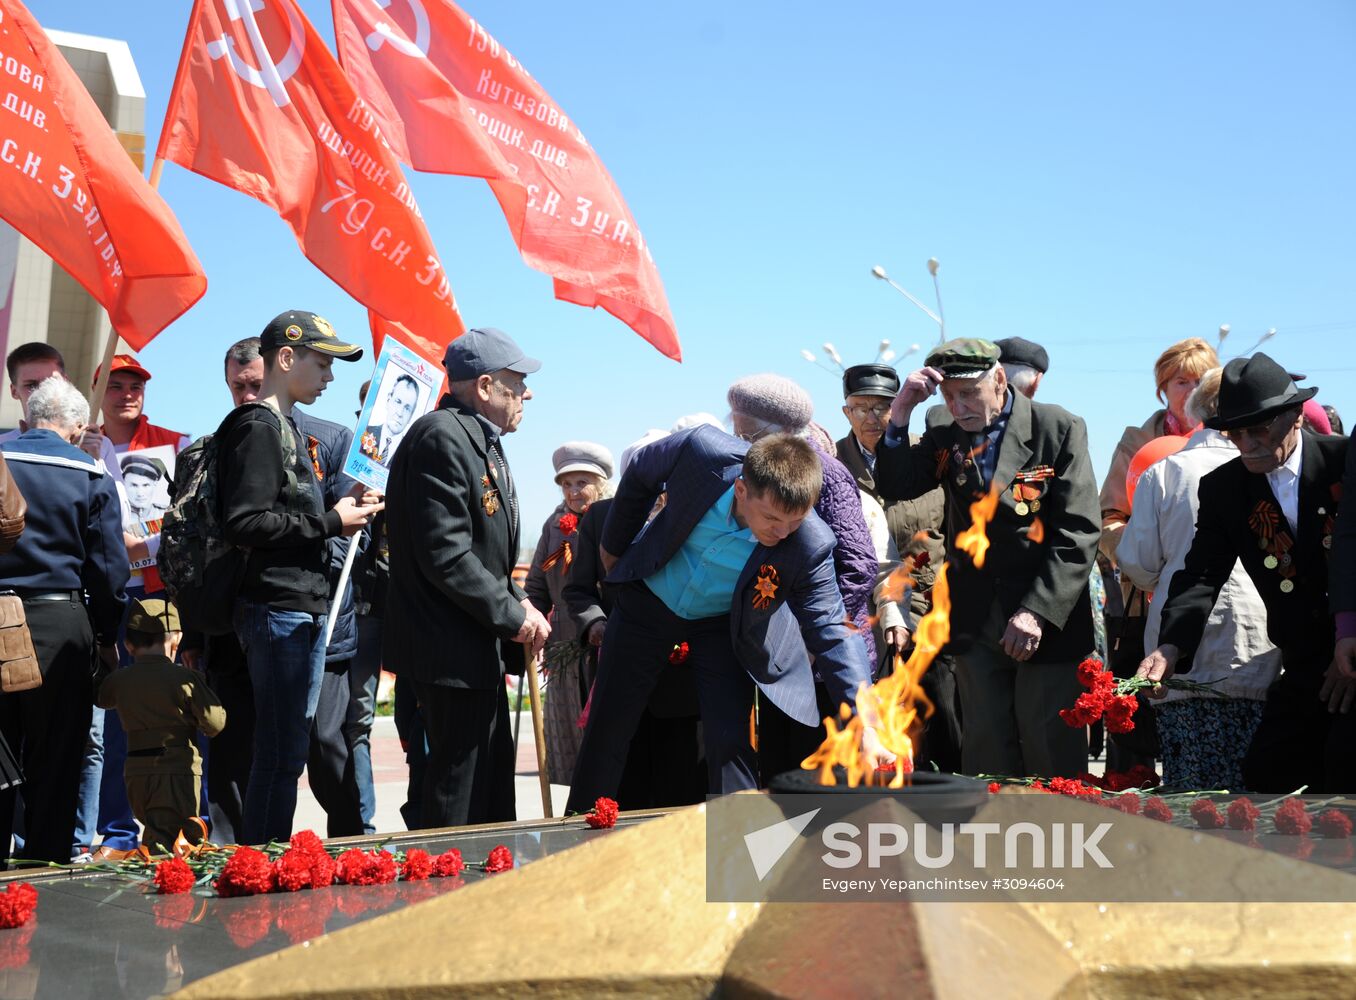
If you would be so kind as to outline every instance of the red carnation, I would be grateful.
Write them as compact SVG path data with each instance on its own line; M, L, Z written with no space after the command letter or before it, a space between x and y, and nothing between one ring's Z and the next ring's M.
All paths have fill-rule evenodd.
M558 519L557 524L558 529L566 536L572 535L576 532L578 525L578 516L571 512L567 512Z
M336 874L336 862L326 851L311 857L311 886L316 889L328 887L334 882Z
M440 878L457 876L464 870L465 866L461 853L458 849L452 848L436 857L433 862L433 876Z
M1349 817L1337 809L1330 808L1319 815L1317 822L1319 832L1324 837L1330 839L1347 839L1351 837L1353 826Z
M1231 829L1241 831L1250 831L1255 830L1257 820L1260 815L1260 809L1249 799L1245 797L1233 800L1227 808L1227 819L1228 825Z
M995 781L988 784L988 793L995 793L999 792L1002 786L1001 783Z
M328 854L320 837L313 830L304 830L298 832L291 837L289 844L290 848L309 855Z
M507 846L499 845L491 850L484 865L484 872L489 873L496 873L511 869L514 863L513 857Z
M1215 803L1211 800L1203 798L1198 798L1191 805L1189 811L1191 816L1201 829L1221 829L1226 825L1224 817L1220 814Z
M1152 796L1147 798L1143 805L1142 815L1153 820L1169 823L1174 819L1174 814L1170 805L1161 796Z
M311 857L306 852L289 847L273 864L274 881L279 891L293 892L311 886Z
M375 850L367 852L354 848L342 853L337 860L337 878L348 885L382 885L395 881L398 872L394 857L386 850Z
M1274 818L1275 829L1279 833L1291 835L1305 835L1312 829L1312 819L1308 814L1302 801L1296 797L1291 797L1284 800L1278 808Z
M1102 800L1104 805L1127 814L1136 815L1140 814L1140 804L1139 795L1132 794L1118 794L1107 797Z
M1103 673L1103 664L1098 658L1090 657L1080 662L1077 668L1077 680L1082 686L1092 689L1097 682L1099 675Z
M1101 796L1101 789L1093 785L1086 785L1077 780L1057 777L1050 779L1049 790L1062 795L1085 798L1096 798Z
M594 809L584 817L590 827L597 829L611 828L615 826L618 817L619 809L617 802L609 798L601 797L596 800Z
M159 862L156 866L154 874L154 882L159 893L167 895L190 892L196 881L196 877L189 865L180 858L172 858Z
M400 871L401 878L406 881L420 881L428 879L432 875L434 867L433 859L427 850L415 848L406 853L405 860L401 866Z
M685 662L689 655L689 646L687 642L683 642L674 646L669 656L669 662L676 665Z
M272 866L264 853L250 847L239 847L228 859L216 883L218 895L225 897L248 896L270 892L274 886L274 876Z
M1138 706L1137 699L1132 695L1117 695L1111 697L1105 707L1104 715L1107 732L1118 734L1131 732L1135 727L1133 715Z
M28 882L18 882L0 891L0 928L9 929L21 927L34 915L38 900L38 893Z

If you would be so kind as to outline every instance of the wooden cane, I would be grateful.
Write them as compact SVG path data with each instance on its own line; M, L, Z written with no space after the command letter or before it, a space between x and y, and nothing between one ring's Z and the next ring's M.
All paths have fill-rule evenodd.
M544 818L553 818L550 783L547 769L547 755L540 695L538 668L538 657L533 654L530 646L524 644L524 652L535 741Z

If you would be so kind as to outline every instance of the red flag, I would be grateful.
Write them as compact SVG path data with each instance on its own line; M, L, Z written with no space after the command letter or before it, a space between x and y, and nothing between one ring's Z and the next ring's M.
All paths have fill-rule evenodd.
M612 179L575 124L565 116L537 82L484 29L449 0L332 0L339 57L399 157L418 170L486 177L500 203L526 264L553 276L556 298L586 306L603 307L668 356L681 361L681 350L659 274L636 223Z
M45 251L105 308L117 333L138 351L201 298L206 289L206 277L171 210L140 173L77 76L28 10L17 0L0 0L0 163L6 182L0 186L0 216Z
M442 341L432 340L414 333L402 324L387 320L376 313L369 310L369 325L372 338L374 355L380 355L383 342L387 336L393 336L399 341L421 356L438 365L442 364L448 343L451 338Z
M293 0L196 0L157 155L253 197L276 210L293 229L304 255L355 299L384 316L395 318L424 337L445 342L464 332L451 289L400 168L353 87Z

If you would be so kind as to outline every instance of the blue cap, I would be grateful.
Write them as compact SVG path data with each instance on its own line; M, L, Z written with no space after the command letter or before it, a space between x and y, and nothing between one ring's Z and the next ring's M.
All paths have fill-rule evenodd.
M538 371L542 365L539 360L526 356L517 343L503 331L493 328L478 328L469 330L452 341L447 348L443 362L450 381L465 381L506 369L526 375Z

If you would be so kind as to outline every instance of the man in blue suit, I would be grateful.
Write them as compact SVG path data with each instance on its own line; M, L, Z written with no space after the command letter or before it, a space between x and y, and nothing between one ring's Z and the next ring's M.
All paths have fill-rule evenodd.
M752 446L707 425L664 438L636 454L621 481L601 538L601 557L617 594L607 623L587 727L573 779L568 811L588 811L598 796L615 796L631 738L655 683L676 644L688 643L687 667L695 672L712 793L724 793L757 787L756 756L748 738L754 684L786 714L807 725L819 725L809 653L835 702L853 703L859 686L871 682L866 646L850 629L832 565L833 534L812 510L824 478L817 454L806 441L790 435L770 435ZM868 727L862 747L880 762L891 758ZM667 504L647 527L646 520L660 494L667 491Z

